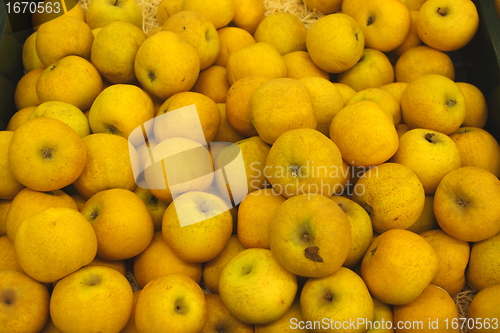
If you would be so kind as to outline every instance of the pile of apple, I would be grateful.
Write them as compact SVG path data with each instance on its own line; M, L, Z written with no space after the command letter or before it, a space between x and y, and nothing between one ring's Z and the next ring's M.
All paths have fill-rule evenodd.
M266 15L263 0L162 0L157 7L158 27L145 32L141 8L133 0L91 0L86 9L79 5L54 20L37 13L33 17L34 30L23 46L23 64L26 72L15 89L16 112L0 135L0 332L126 333L189 332L500 332L500 145L484 128L489 110L483 93L471 83L455 82L455 68L447 52L461 49L474 37L479 25L478 11L471 0L365 0L305 1L306 5L325 14L307 28L298 17L284 11ZM466 317L460 316L453 299L465 288L476 291ZM137 284L133 289L127 277Z

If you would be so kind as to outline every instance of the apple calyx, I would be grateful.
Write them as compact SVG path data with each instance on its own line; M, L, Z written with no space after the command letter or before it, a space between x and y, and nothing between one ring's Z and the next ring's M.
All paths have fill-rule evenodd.
M324 299L331 302L333 299L333 295L331 293L327 293L324 297Z
M457 101L452 99L450 99L446 101L446 105L449 107L452 107L456 105L457 103Z
M369 26L373 24L375 20L375 17L372 15L370 15L367 20L367 21L366 25Z
M156 78L156 77L153 71L149 71L147 75L151 82L153 82Z
M112 134L116 134L118 133L118 129L114 126L113 125L109 125L108 128L109 133Z
M435 142L436 141L432 138L435 136L435 133L426 133L425 138L429 143L434 144Z
M437 12L439 14L442 16L446 16L448 14L448 10L449 9L445 8L438 7Z
M156 196L152 195L151 196L149 200L149 203L156 206L157 205L158 205L159 200Z
M15 294L13 290L4 290L1 295L0 300L3 303L9 306L12 305L15 301Z
M95 209L94 207L94 209L90 215L90 219L92 220L96 219L99 214L96 207Z
M297 177L300 176L301 170L300 166L296 165L293 165L289 167L291 172L291 174L293 177Z
M42 152L42 157L45 159L52 159L52 157L54 149L50 148L45 148L47 149L42 149L41 154Z
M306 258L315 262L323 262L323 261L322 257L318 254L319 250L319 247L315 246L311 246L313 247L307 247L304 251L304 255Z
M186 313L187 310L186 307L183 306L179 303L183 300L180 299L178 300L177 300L175 305L174 308L174 309L176 313L182 314Z
M90 286L94 286L99 284L101 281L101 276L100 276L96 274L92 274L86 281L86 285Z
M467 206L468 202L460 198L457 198L457 203L461 208L465 208Z
M224 333L226 332L223 327L221 327L220 325L216 327L216 329L217 333Z

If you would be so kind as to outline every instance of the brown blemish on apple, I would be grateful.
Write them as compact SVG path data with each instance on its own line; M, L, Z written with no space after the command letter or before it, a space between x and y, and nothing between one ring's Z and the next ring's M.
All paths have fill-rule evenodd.
M377 247L376 247L370 251L371 255L373 256L377 250L379 248Z
M155 205L157 205L159 200L158 198L153 195L152 194L149 200L149 203Z
M448 10L449 9L445 8L438 7L437 12L439 14L442 16L446 16L448 14Z
M55 151L51 148L46 148L41 151L42 155L43 158L46 159L52 159L53 151Z
M435 134L433 133L426 133L425 138L428 142L434 144L432 143L436 143L435 142L433 138Z
M209 32L209 30L206 30L205 34L205 38L207 42L211 40Z
M13 290L4 290L1 294L0 301L5 304L10 306L11 305L15 302L15 294Z
M322 257L318 254L319 250L319 247L315 246L311 246L313 247L308 247L304 250L304 254L307 259L317 262L323 262L323 261Z
M117 128L115 126L111 125L108 126L108 131L112 134L117 134L118 132Z
M49 70L51 71L55 69L56 67L56 65L52 65Z
M156 78L156 77L153 71L149 71L148 73L148 77L152 83Z

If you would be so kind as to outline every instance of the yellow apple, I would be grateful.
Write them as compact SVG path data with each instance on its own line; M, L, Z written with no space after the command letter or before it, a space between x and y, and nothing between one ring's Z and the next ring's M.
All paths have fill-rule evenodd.
M165 139L175 137L181 137L191 139L205 145L213 141L220 127L221 119L221 115L216 103L211 98L199 93L191 91L183 91L173 95L163 102L156 113L156 117L154 121L154 136L159 142ZM199 123L202 128L197 128Z
M283 56L287 69L287 77L289 78L298 79L308 77L319 77L324 79L329 80L329 73L319 68L312 60L308 52L304 51L293 51Z
M460 240L471 242L476 242L484 240L494 236L500 231L500 207L496 204L500 198L500 182L496 176L490 172L481 168L475 167L461 167L450 172L442 179L437 188L434 198L434 212L440 227L448 234Z
M374 313L373 322L369 325L369 329L366 333L394 333L394 328L393 311L392 306L382 302L376 298L372 297L374 305Z
M232 233L233 225L232 216L226 204L220 197L206 192L195 191L191 191L182 194L173 200L165 212L163 219L162 228L163 236L166 242L178 256L185 261L198 263L210 261L219 255L227 244Z
M141 289L148 283L158 277L173 273L183 274L189 277L199 284L201 281L203 267L201 263L189 263L179 258L167 244L164 239L161 231L156 231L152 240L146 249L138 255L134 257L133 264L133 270L134 276Z
M237 234L232 234L228 242L220 254L215 258L203 264L203 282L206 288L212 293L219 293L219 282L222 271L226 265L232 258L245 249L245 248L240 242Z
M23 75L17 83L14 93L14 100L17 110L32 106L38 106L40 103L36 90L36 83L39 77L43 71L45 67L41 67L30 71Z
M89 61L90 54L94 37L89 26L84 21L67 15L63 15L53 20L47 22L41 25L37 32L35 43L36 47L36 53L44 66L46 67L60 60L64 57L71 55L82 57Z
M148 160L145 165L146 169L144 175L146 187L151 191L154 196L168 204L174 199L185 192L192 191L208 191L214 179L213 167L209 150L205 146L198 142L182 137L174 137L163 140L151 149L150 154L152 161Z
M300 305L300 297L296 297L294 301L286 313L278 319L268 324L262 325L254 325L254 333L287 333L300 332L304 333L310 331L300 326L304 321L304 319Z
M200 333L220 332L220 331L229 333L233 332L250 333L254 333L253 325L244 323L235 318L222 302L220 295L216 294L205 294L205 297L208 315L204 326Z
M393 50L404 42L410 32L411 24L411 16L409 8L401 1L397 0L365 0L354 14L353 17L359 25L364 35L365 41L365 47L376 49L383 52L388 52Z
M379 88L368 88L359 91L351 97L346 101L345 100L344 107L362 100L370 100L375 102L379 104L387 113L393 120L395 126L401 123L401 115L400 104L398 100L394 95L389 92Z
M243 250L229 261L221 273L219 285L219 294L225 306L236 319L248 324L267 324L279 318L286 313L292 304L297 292L297 278L278 263L269 249L253 248Z
M450 137L456 144L460 152L461 160L461 166L474 166L483 168L494 174L495 176L500 177L500 146L493 135L488 132L487 131L477 127L460 127L459 129L450 135Z
M51 319L56 327L63 332L72 332L76 333L97 331L106 332L120 332L126 325L133 309L133 291L127 279L122 274L111 268L103 266L90 266L82 268L58 281L53 290L50 301L50 311ZM95 311L99 311L99 316L94 315Z
M227 93L230 87L227 78L227 71L225 67L216 65L212 65L206 69L201 72L195 84L192 89L193 92L197 92L202 94L212 99L216 103L225 103L226 101Z
M372 295L385 303L392 305L400 305L409 303L420 295L436 275L438 268L438 258L432 246L422 237L410 231L401 229L391 229L381 234L373 240L361 262L361 275Z
M36 91L39 98L40 102L53 101L64 101L77 107L81 110L88 110L97 96L103 90L103 81L97 69L88 61L81 57L72 55L69 55L56 62L51 64L41 73L36 85ZM85 89L81 89L84 85Z
M200 60L200 70L203 70L211 66L217 59L220 51L219 36L213 23L200 12L187 10L189 11L181 11L169 17L162 26L162 31L170 31L178 34L196 50Z
M161 230L162 219L165 211L168 206L168 204L160 200L155 196L154 196L150 190L137 186L134 192L145 204L152 219L154 226L155 231Z
M102 190L89 198L82 209L82 213L93 228L97 239L98 246L97 255L103 259L114 260L123 260L131 258L141 253L150 243L153 237L154 227L151 217L143 201L133 192L129 190L118 188L114 188L106 190Z
M434 202L434 195L426 195L425 198L424 207L422 212L418 219L410 226L407 230L420 234L426 231L434 229L439 229L439 226L435 217L433 208Z
M0 270L17 270L23 272L18 262L16 257L14 248L14 244L7 235L2 235L4 236L0 236Z
M49 319L49 301L50 297L47 288L41 283L31 278L22 272L14 270L0 270L0 330L4 332L37 333L41 331Z
M351 224L345 212L333 201L323 195L302 194L288 199L277 208L272 217L269 226L269 245L275 259L285 268L296 275L308 277L322 277L332 274L342 266L350 252L351 240Z
M466 271L466 279L469 286L476 290L480 291L488 287L495 285L500 284L500 280L497 273L500 266L500 261L497 255L500 244L500 233L497 234L482 241L476 242L472 244L469 262Z
M92 30L93 29L99 27L103 27L115 21L125 21L133 24L139 28L143 29L143 16L142 11L138 4L135 0L91 0L85 13L85 20Z
M295 129L316 129L317 123L312 102L311 94L307 86L298 80L287 78L279 78L270 80L258 86L252 94L249 102L250 118L257 132L262 139L269 144L273 144L279 136L288 131ZM274 112L268 112L272 108Z
M409 83L424 75L431 74L438 74L446 77L451 80L455 80L455 67L449 55L444 52L425 45L420 45L410 49L398 58L394 67L395 71L395 77L397 82L407 82Z
M311 129L295 129L283 133L272 146L267 157L264 170L264 175L277 192L288 198L298 195L307 194L321 194L329 196L336 192L342 181L342 157L338 146L319 131Z
M251 192L243 199L238 208L238 214L237 235L239 240L244 247L249 248L257 247L269 249L269 227L275 210L287 199L272 188L265 188L256 190Z
M182 0L181 11L194 11L202 13L204 16L212 22L216 29L219 29L224 27L230 23L234 17L235 13L235 5L234 0L217 0L213 2L208 2L201 0Z
M38 56L36 49L36 36L37 32L35 31L24 41L22 52L22 56L23 66L26 72L29 72L34 69L41 68L45 68L45 67Z
M401 136L398 149L390 161L406 166L414 172L415 172L423 186L426 194L434 194L439 183L445 175L461 166L461 157L459 148L450 137L440 132L421 128L415 128L408 131Z
M230 26L226 26L228 27L221 28L217 30L219 37L220 50L219 55L214 64L215 65L226 67L227 61L230 55L238 50L250 45L256 43L253 35L243 28L236 27Z
M97 241L96 236L91 226L80 212L66 207L53 207L46 209L23 220L17 230L14 245L16 256L23 271L36 280L46 283L52 283L72 273L91 262L97 253Z
M445 290L440 287L431 284L424 289L421 294L409 303L402 305L396 305L393 307L394 317L394 322L397 323L395 333L406 332L413 332L437 330L444 333L452 332L457 333L461 332L458 325L452 323L458 323L459 316L456 305L451 297ZM413 323L408 330L409 325L405 324L404 328L399 328L400 323Z
M307 49L311 58L316 65L323 70L329 73L339 73L345 71L353 66L358 62L362 55L365 44L365 40L364 35L358 23L350 16L344 13L335 13L322 17L312 24L307 33L306 38L306 43Z
M302 325L311 332L334 332L357 333L366 332L368 328L368 323L373 320L374 312L374 304L371 296L365 283L358 274L348 268L342 267L332 274L318 278L311 278L307 280L300 294L300 302L301 308L305 321Z
M137 52L134 63L134 68L137 79L146 91L160 99L164 100L178 92L190 90L195 83L198 77L200 69L200 59L197 52L192 46L176 33L169 31L161 31L148 38L142 43Z
M331 139L338 147L344 160L352 166L367 167L378 165L390 159L397 150L399 145L397 132L394 126L393 119L387 115L386 111L377 103L369 100L363 100L345 107L339 111L332 121L330 127L329 135Z
M264 42L256 42L232 52L227 59L226 67L229 84L232 85L237 81L243 78L256 75L266 77L270 79L283 78L287 76L287 70L285 62L276 47L271 44Z
M229 123L233 127L240 133L248 137L257 136L257 132L253 124L250 116L249 103L251 97L256 88L270 79L266 77L258 75L255 76L251 75L238 80L232 85L230 87L227 93L226 100L226 113Z
M82 139L84 143L87 154L87 162L81 174L73 183L74 188L86 199L100 191L112 188L121 188L133 191L136 187L133 169L138 169L138 156L134 149L129 149L130 143L123 137L116 135L104 133L95 133L87 136Z
M75 130L79 135L82 138L90 134L91 130L88 119L81 110L71 104L59 101L49 101L39 104L33 111L28 118L28 120L40 117L48 117L57 119L63 122Z
M214 139L215 142L230 142L234 143L245 139L246 137L231 126L227 119L226 110L226 103L216 103L221 113L221 123L216 135ZM217 157L213 150L211 150L213 158Z
M478 87L469 83L463 82L456 82L459 87L463 93L465 97L466 109L466 113L465 118L461 126L464 127L477 127L482 128L485 126L488 116L488 107L487 102L483 93Z
M254 36L256 42L266 42L275 46L282 56L294 51L306 51L306 39L307 29L299 18L294 14L287 12L275 12L268 15L260 22L255 31Z
M391 229L404 229L409 228L418 218L424 209L425 195L424 188L416 173L407 166L397 163L383 163L368 170L357 180L356 185L357 191L352 195L353 200L360 204L370 215L373 226L373 230L379 234Z
M134 63L135 57L140 46L146 39L146 35L140 28L133 24L125 21L114 21L101 28L96 28L101 30L95 38L92 46L90 59L92 63L105 79L111 83L135 83L136 79L134 69Z
M38 191L51 191L60 189L73 183L81 174L86 164L86 151L82 139L74 129L57 119L46 117L41 117L29 120L18 128L13 134L9 145L8 158L12 174L19 182L25 186Z
M431 283L444 289L453 297L463 290L465 283L465 270L469 261L470 253L470 246L468 242L459 240L447 234L443 231L439 229L424 231L420 234L434 249L438 257L439 265L438 271L433 279Z
M477 31L479 26L479 15L474 2L467 0L454 1L446 0L428 0L420 6L417 22L417 32L419 37L426 45L442 51L453 51L461 48L467 44L473 38Z
M161 27L169 17L182 10L181 9L181 8L183 0L163 0L158 3L158 5L156 9L156 15L160 29L161 31Z
M452 133L459 128L465 117L466 108L464 95L456 83L450 79L440 74L428 74L420 77L409 83L401 98L401 105L402 115L406 123L411 128L423 128L438 131L447 135Z
M349 254L343 264L343 266L350 268L358 264L361 260L364 254L371 243L373 236L373 231L372 222L369 215L363 207L354 201L346 197L334 195L335 196L330 197L345 213L350 223L351 229L351 241Z
M158 332L158 328L168 328L169 332L174 333L193 333L200 332L206 322L208 314L205 298L203 291L199 285L186 275L176 274L169 274L157 278L148 283L141 291L138 297L135 310L135 322L138 331L142 333L154 333Z
M28 188L24 188L15 196L10 205L14 209L10 209L6 212L5 219L6 233L12 242L14 241L17 230L19 226L24 219L41 211L47 208L60 206L78 210L78 208L74 200L66 193L60 190L45 192L36 191Z
M416 28L416 23L418 16L418 10L412 9L408 4L408 0L400 0L404 3L409 7L410 11L411 19L411 25L410 30L405 40L397 47L393 50L388 53L388 57L392 59L397 61L406 51L422 44L422 42L419 37ZM417 0L414 2L424 2L427 0Z
M144 141L144 136L148 136L152 129L152 123L148 126L147 122L154 118L155 114L154 105L152 99L140 88L134 85L128 84L113 84L105 89L97 96L92 105L89 112L89 122L92 133L106 133L118 135L128 139L131 144L136 145ZM142 126L144 132L137 135L133 132L138 126Z
M470 304L468 310L469 317L476 324L469 330L473 333L485 333L494 329L498 328L498 324L500 321L499 303L500 295L500 284L498 284L493 286L485 288L475 295Z
M32 107L27 107L19 110L13 114L8 123L7 126L6 130L10 131L14 131L23 123L27 120L29 116L35 108L35 106L30 106Z
M13 131L0 131L0 151L2 152L0 155L0 199L5 200L12 200L25 186L20 183L14 176L10 168L10 163L8 157L8 151L10 143L14 133Z
M314 114L317 122L316 129L326 136L328 136L331 122L335 115L343 108L344 104L342 95L335 85L332 84L329 80L319 77L304 77L297 80L306 85L311 95Z

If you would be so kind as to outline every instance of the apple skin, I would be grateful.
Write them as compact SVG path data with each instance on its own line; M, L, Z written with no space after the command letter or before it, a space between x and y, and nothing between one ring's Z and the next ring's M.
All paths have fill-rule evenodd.
M133 24L142 29L143 18L142 15L142 11L138 4L133 0L92 0L88 7L85 16L85 20L90 27L92 29L105 26L114 21L125 21Z
M366 332L367 328L366 321L373 321L374 311L374 303L372 298L364 281L353 271L344 267L342 267L332 274L321 278L310 278L305 284L300 295L300 304L303 315L306 322L313 321L321 321L323 329L310 329L311 332L328 332L359 333ZM348 325L350 321L354 321L357 325L332 328L336 325L347 323ZM330 329L326 329L325 322ZM364 321L362 324L360 320Z
M159 328L168 328L169 333L193 333L200 332L206 322L208 314L206 301L203 291L199 285L190 278L185 275L172 273L159 277L149 282L142 290L138 297L135 310L135 321L137 330L142 333L157 333Z
M230 260L221 273L219 284L219 293L225 305L237 319L248 324L267 324L278 319L289 309L293 302L298 288L296 276L285 269L275 260L271 251L267 249L254 248L244 250Z

